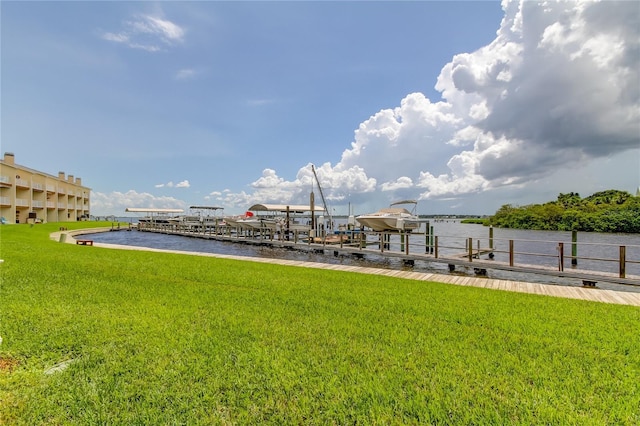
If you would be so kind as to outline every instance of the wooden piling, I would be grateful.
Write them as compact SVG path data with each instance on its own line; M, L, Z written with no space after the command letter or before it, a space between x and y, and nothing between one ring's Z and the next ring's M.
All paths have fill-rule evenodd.
M514 265L514 242L513 240L509 240L509 266L513 267Z
M492 249L494 248L494 231L492 226L490 226L489 229L489 248Z
M433 249L434 247L434 255L437 260L438 256L438 236L435 236L435 243Z

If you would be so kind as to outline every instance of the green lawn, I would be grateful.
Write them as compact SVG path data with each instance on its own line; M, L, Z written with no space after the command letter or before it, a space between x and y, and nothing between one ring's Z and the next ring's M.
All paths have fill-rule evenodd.
M328 271L186 255L113 250L59 243L48 238L61 224L0 226L0 269L0 424L143 424L566 424L640 424L640 308L335 271ZM102 226L106 223L87 222L63 224L72 228ZM64 361L67 369L49 370Z

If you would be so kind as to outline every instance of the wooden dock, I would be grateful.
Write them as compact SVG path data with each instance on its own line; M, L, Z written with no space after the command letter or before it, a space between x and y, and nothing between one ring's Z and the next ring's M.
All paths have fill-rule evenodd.
M457 267L463 267L471 269L481 275L486 274L486 270L500 270L528 274L535 274L573 279L579 279L586 283L608 282L606 283L640 286L640 276L631 276L621 277L617 274L596 272L571 268L566 268L561 271L556 268L546 266L522 264L513 265L507 262L480 259L480 256L494 252L494 249L477 247L468 250L475 245L470 240L464 253L444 254L438 254L437 248L433 253L417 252L409 252L407 243L404 250L391 250L387 248L388 244L382 240L346 243L330 239L333 235L322 237L317 237L310 241L307 237L301 238L258 234L257 236L220 233L205 233L167 227L155 229L143 229L142 232L153 232L212 240L264 246L283 247L301 251L328 252L337 255L348 255L360 257L375 256L381 256L401 259L404 263L409 265L419 261L444 264L448 265L451 272Z
M422 272L376 268L280 259L263 258L198 252L189 252L99 243L94 244L98 247L128 250L140 250L156 252L175 253L198 256L219 258L302 267L381 275L412 280L478 287L495 290L528 293L554 297L559 297L592 301L596 302L640 306L640 292L631 292L552 284L547 284L498 279L492 279L484 277ZM332 247L327 246L329 250L348 250L358 254L367 250L350 247ZM59 231L51 235L52 239L69 243L75 243L73 237L61 239ZM465 259L453 258L441 259L445 262L459 262L464 265ZM489 261L466 263L466 266L480 267ZM605 281L609 281L605 276L595 274L595 278ZM636 285L640 284L640 279L628 279L631 283ZM323 245L307 244L316 250ZM283 241L280 245L287 246L295 243ZM537 267L532 273L541 273ZM558 275L559 271L550 271L550 273ZM96 232L94 228L84 232ZM399 253L390 253L399 257ZM371 253L379 253L371 249ZM521 267L513 270L521 271ZM78 234L77 230L72 234ZM493 262L494 268L497 263Z

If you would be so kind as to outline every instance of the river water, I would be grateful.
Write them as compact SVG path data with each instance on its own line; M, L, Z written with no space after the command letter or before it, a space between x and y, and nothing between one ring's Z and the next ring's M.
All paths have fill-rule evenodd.
M450 274L447 264L417 260L413 266L406 266L401 259L368 253L366 258L357 258L353 256L326 254L275 247L245 244L147 232L121 232L93 233L90 238L97 242L172 250L234 255L239 256L273 258L402 270L410 269L419 272ZM558 266L557 249L559 241L564 243L565 269L570 267L571 244L572 232L537 231L494 228L493 233L493 244L496 261L508 261L509 240L513 240L516 254L515 264ZM640 264L634 263L640 260L640 234L613 234L580 232L577 239L578 268L617 273L619 267L618 260L621 245L626 247L626 272L628 277L640 275ZM433 234L438 236L440 254L465 252L466 239L480 240L481 247L489 247L489 228L481 225L463 224L456 220L440 220L429 223L433 228ZM582 280L496 270L488 269L487 278L515 280L561 285L582 286ZM598 288L640 292L640 286L633 286L599 282ZM474 270L458 266L453 274L462 275L474 275ZM546 253L546 256L533 256L525 253ZM612 259L607 261L597 259Z

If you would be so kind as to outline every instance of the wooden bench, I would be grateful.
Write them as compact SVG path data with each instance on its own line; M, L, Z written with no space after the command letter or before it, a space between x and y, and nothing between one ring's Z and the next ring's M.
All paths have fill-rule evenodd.
M76 240L76 244L79 245L86 245L93 246L93 240Z

